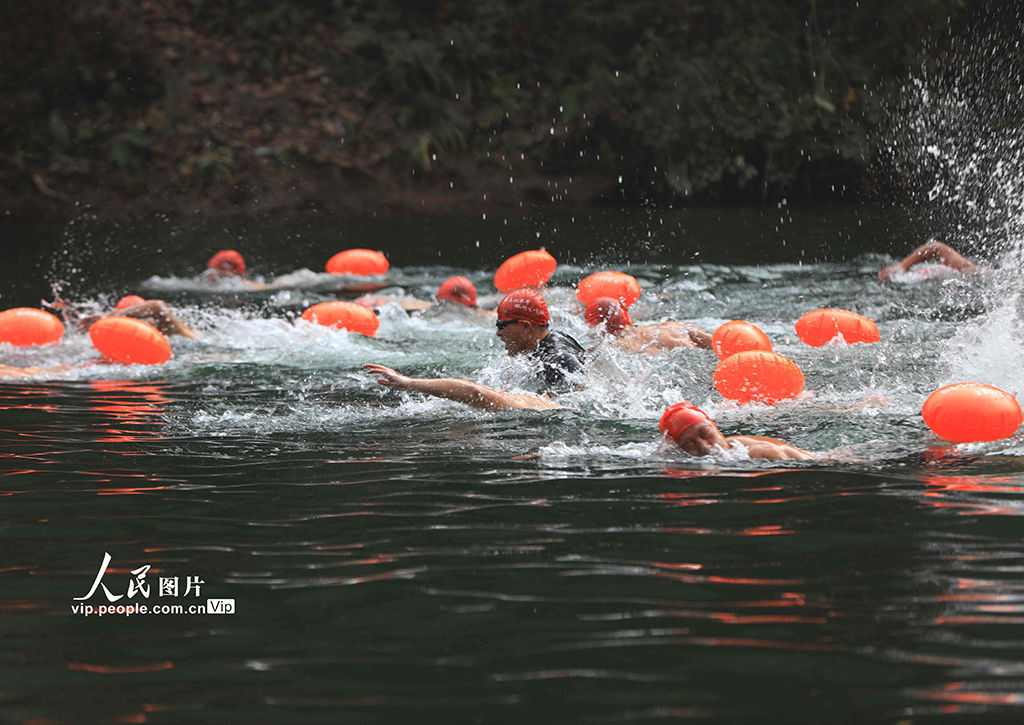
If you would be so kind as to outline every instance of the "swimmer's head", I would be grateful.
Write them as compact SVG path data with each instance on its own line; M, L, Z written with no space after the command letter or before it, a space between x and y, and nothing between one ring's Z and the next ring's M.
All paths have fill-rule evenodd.
M241 254L235 250L230 249L228 250L221 250L211 257L208 262L208 268L231 275L244 276L246 272L245 261Z
M659 429L685 451L693 455L700 456L706 455L716 447L727 448L728 444L713 420L703 411L687 401L683 401L667 407L663 414L659 423Z
M541 294L535 290L528 288L523 288L511 292L502 299L497 308L497 317L499 321L516 321L541 326L548 326L550 319L546 302Z
M536 290L524 288L509 293L500 302L497 309L497 334L504 344L508 353L514 355L534 350L539 340L546 336L550 318L545 300Z
M118 310L144 303L146 301L143 297L136 295L126 295L119 300L113 309Z
M476 290L472 282L468 279L462 276L453 276L441 284L437 294L438 301L447 300L468 306L475 307L477 303L477 295Z
M611 334L616 334L632 323L627 311L618 300L607 297L601 297L596 299L587 306L584 316L587 323L592 326L604 325L606 331Z

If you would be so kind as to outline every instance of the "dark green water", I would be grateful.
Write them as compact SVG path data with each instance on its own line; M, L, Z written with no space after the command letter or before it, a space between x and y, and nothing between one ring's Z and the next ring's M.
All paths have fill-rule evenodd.
M161 224L64 230L7 230L12 257L4 306L22 303L55 278L78 300L99 304L134 289L169 299L202 337L174 344L175 360L157 368L91 365L40 380L0 384L0 500L4 504L0 601L4 672L0 718L16 723L497 721L604 722L688 719L722 722L1018 721L1024 699L1024 449L1019 438L949 448L928 433L918 414L924 397L942 384L969 379L1022 390L1017 308L1002 278L881 284L874 271L921 240L902 235L898 222L864 210L778 217L758 214L589 215L584 218L410 219L193 230ZM563 262L547 295L557 326L596 345L586 390L566 397L561 411L485 414L446 402L383 391L361 372L361 363L377 361L416 375L454 375L516 388L529 372L504 356L491 329L454 314L411 318L389 306L377 340L292 324L298 310L334 295L322 274L298 274L292 288L257 293L206 289L189 278L214 250L234 245L265 278L321 264L333 252L352 245L385 249L395 264L389 279L425 297L450 273L466 273L487 296L494 268L507 254L544 243ZM757 323L804 371L812 397L775 407L729 405L711 387L715 358L698 349L631 357L589 338L573 306L572 284L591 271L627 262L645 288L635 316L644 320L687 319L708 329L737 316ZM666 404L685 397L709 409L726 433L774 434L831 459L783 466L732 456L696 460L660 444L656 420ZM812 349L797 341L791 324L803 311L827 305L855 309L879 322L881 344ZM106 551L112 558L103 582L120 603L191 605L232 598L236 613L86 617L71 610L92 586ZM2 364L80 363L94 356L86 337L74 333L55 347L28 352L0 346ZM126 596L132 571L146 565L150 595ZM871 392L885 396L889 407L837 413ZM160 579L178 579L180 592L161 596ZM183 591L190 576L202 579L199 595ZM107 604L101 589L84 604Z

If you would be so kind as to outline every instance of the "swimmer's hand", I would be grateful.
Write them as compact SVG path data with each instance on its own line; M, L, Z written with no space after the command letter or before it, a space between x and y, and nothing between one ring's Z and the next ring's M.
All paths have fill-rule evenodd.
M95 322L104 317L104 315L98 314L91 314L77 319L74 324L77 331L84 334Z
M376 381L378 384L401 390L413 388L413 379L398 373L394 370L383 365L369 363L363 365L369 374L379 376Z
M878 278L883 281L890 279L891 276L905 271L900 263L898 263L882 268L878 273Z

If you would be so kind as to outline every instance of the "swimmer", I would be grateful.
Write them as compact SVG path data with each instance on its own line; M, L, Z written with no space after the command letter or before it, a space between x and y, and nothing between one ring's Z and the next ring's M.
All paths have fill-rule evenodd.
M626 309L615 299L603 297L595 300L587 306L584 317L588 324L595 326L603 324L605 331L615 337L614 345L627 352L634 353L657 354L681 347L712 350L712 335L705 331L682 322L670 321L655 324L639 326L634 325Z
M477 303L477 292L474 285L468 278L461 276L453 276L441 284L436 295L438 307L449 307L453 305L460 306L476 312L483 316L494 318L498 314L494 311L482 309Z
M964 257L951 247L936 240L930 240L915 249L899 262L881 269L878 273L879 280L888 280L895 274L905 272L917 265L929 261L936 261L961 274L970 274L979 272L979 267Z
M659 423L659 430L685 451L695 456L703 456L711 454L717 450L723 452L731 448L742 447L751 459L781 460L812 460L816 457L811 453L795 447L775 438L755 436L723 436L713 419L691 403L685 401L667 407Z
M53 302L43 301L42 306L58 311L67 326L73 325L79 332L85 332L96 321L107 316L124 316L142 320L152 325L165 335L180 335L193 339L197 337L195 331L190 328L177 316L166 302L156 299L146 300L136 295L129 295L122 298L111 313L83 315L73 304L58 296Z
M233 249L219 251L208 260L207 267L201 276L204 281L211 282L217 282L229 280L237 280L246 287L258 290L267 289L267 285L245 278L246 272L246 267L244 259L240 253Z
M453 276L441 284L436 294L436 303L405 295L378 295L368 294L356 299L355 302L373 308L378 308L389 303L399 304L406 312L417 312L430 309L439 311L444 309L464 311L481 318L494 317L497 313L480 308L477 304L477 294L474 284L468 279L461 276Z
M583 372L584 352L579 343L566 334L549 329L549 314L545 300L536 290L520 289L510 293L503 298L497 309L497 334L504 344L509 355L526 355L540 362L539 381L545 393L556 394L580 387L573 379ZM377 375L379 384L398 389L411 390L464 403L473 407L491 410L528 408L541 410L559 408L559 404L544 395L505 393L462 379L430 379L410 378L382 365L370 363L364 366L370 374Z
M498 305L496 326L498 335L510 356L526 355L540 362L541 368L539 376L541 384L548 392L566 392L576 387L570 379L579 376L583 370L584 350L578 342L567 334L549 329L550 318L546 302L539 292L528 287L511 292L505 296Z
M196 332L189 327L177 316L166 302L156 299L151 299L124 306L119 302L115 310L107 315L88 315L73 322L80 333L85 331L100 318L108 316L120 316L129 317L141 320L150 324L165 335L179 335L192 339L197 337Z

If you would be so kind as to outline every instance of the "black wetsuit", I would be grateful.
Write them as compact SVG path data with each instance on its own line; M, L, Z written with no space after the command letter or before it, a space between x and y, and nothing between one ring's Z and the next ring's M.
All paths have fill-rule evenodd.
M537 346L530 356L540 361L541 370L538 376L544 392L559 393L574 389L576 383L567 379L577 377L583 370L584 350L578 342L566 333L552 331L539 341Z

